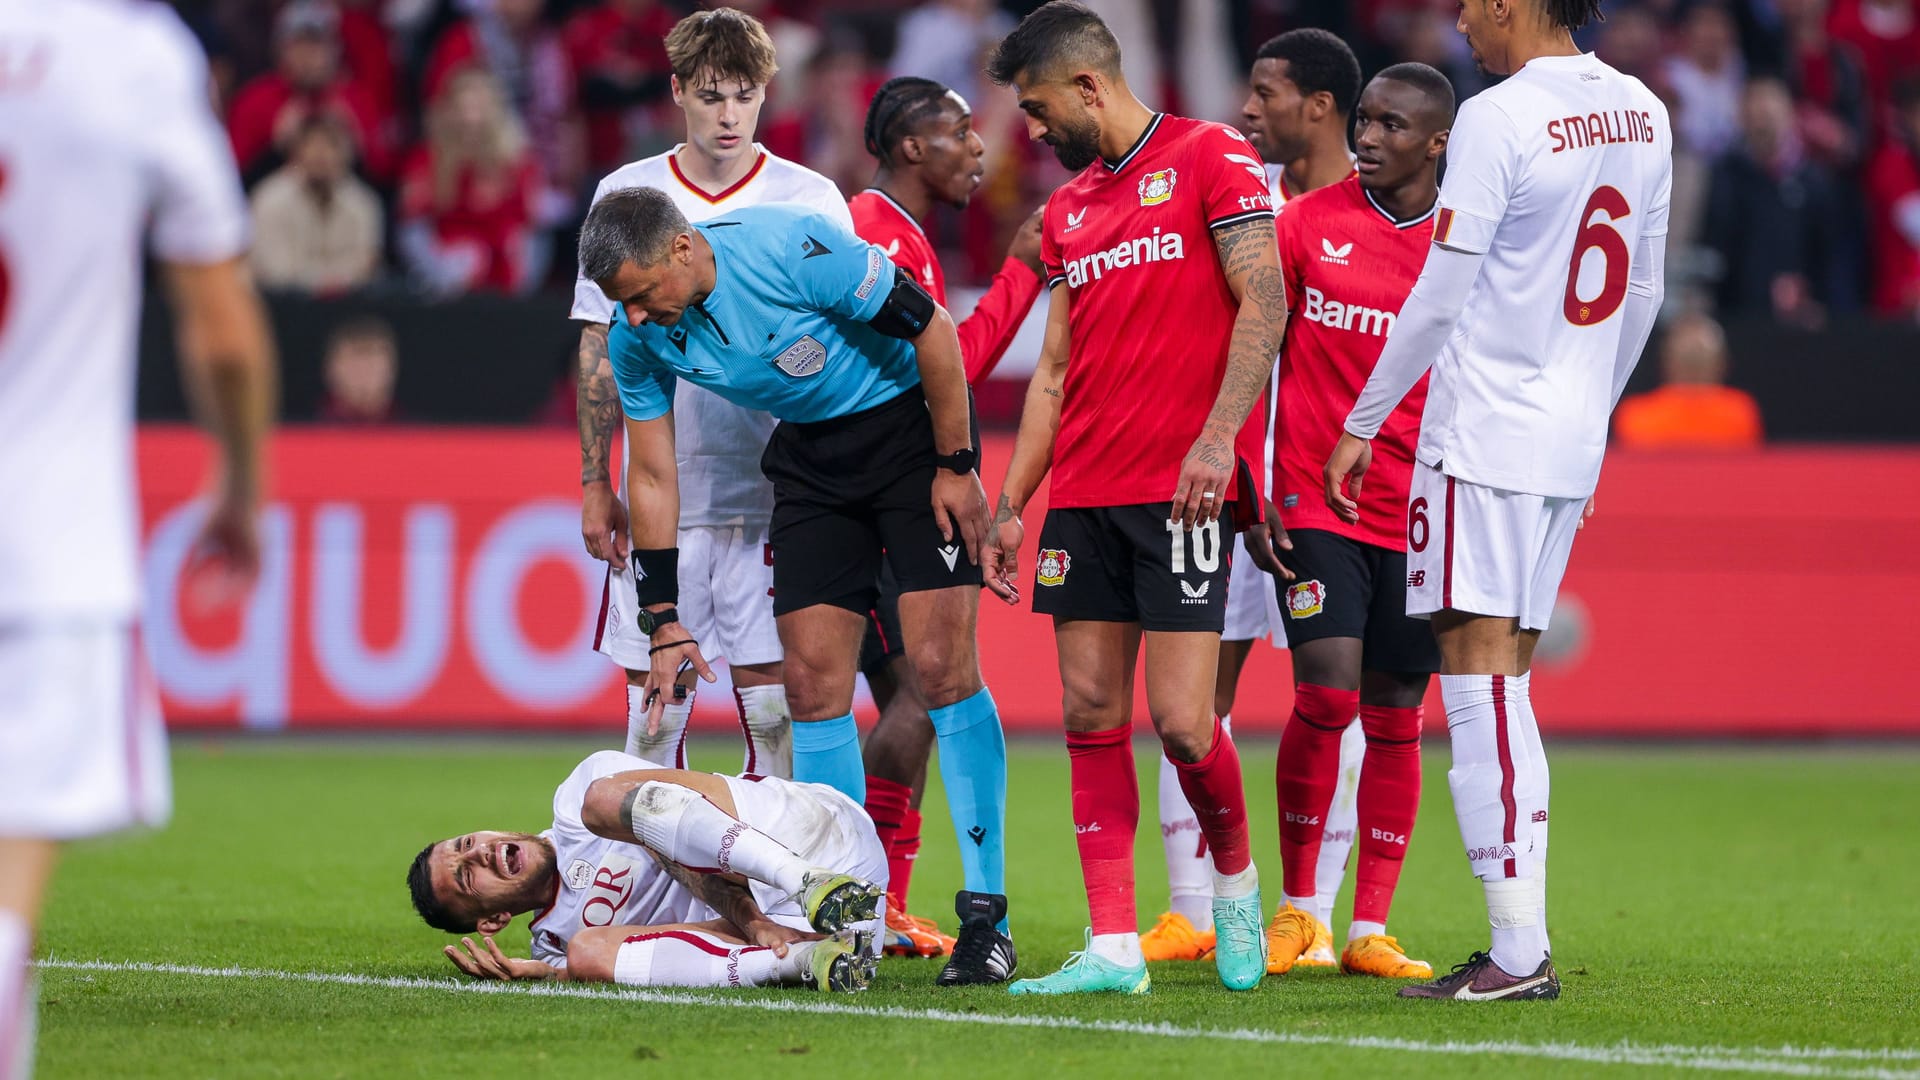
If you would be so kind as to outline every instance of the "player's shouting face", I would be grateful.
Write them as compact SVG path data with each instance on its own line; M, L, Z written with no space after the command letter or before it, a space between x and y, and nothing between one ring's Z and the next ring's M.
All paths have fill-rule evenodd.
M1450 120L1439 104L1416 87L1391 78L1376 78L1367 85L1355 110L1353 137L1360 184L1370 191L1393 191L1409 183L1445 149Z
M553 884L555 855L549 842L540 836L516 832L476 831L436 843L427 856L433 895L447 913L485 932L494 933L517 912L531 910L548 901Z
M1023 70L1012 82L1020 107L1025 114L1029 139L1047 143L1065 169L1077 172L1091 165L1099 155L1100 130L1089 106L1096 98L1095 73L1083 72L1061 81L1030 81L1033 77Z

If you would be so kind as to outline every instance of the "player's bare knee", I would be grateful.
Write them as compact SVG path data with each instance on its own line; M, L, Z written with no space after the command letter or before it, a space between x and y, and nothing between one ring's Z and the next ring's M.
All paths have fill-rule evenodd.
M1100 731L1122 726L1129 720L1130 708L1126 695L1131 695L1131 687L1121 688L1112 687L1090 678L1063 673L1063 714L1069 731Z
M963 650L955 650L930 648L918 651L911 657L916 686L927 708L939 708L959 701L978 691L981 681L972 657Z
M1156 727L1166 752L1173 760L1188 764L1201 760L1212 750L1214 737L1213 725L1210 720L1204 724L1188 721L1156 722Z
M585 982L612 982L619 945L609 941L604 936L588 932L576 935L567 947L567 976L570 981Z
M603 777L589 785L581 806L581 821L593 834L605 836L621 836L623 828L620 813L632 784L614 777Z

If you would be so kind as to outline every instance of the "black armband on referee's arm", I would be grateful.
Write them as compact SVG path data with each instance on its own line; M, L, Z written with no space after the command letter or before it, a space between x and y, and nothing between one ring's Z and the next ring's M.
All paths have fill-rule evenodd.
M630 560L635 570L637 601L642 606L660 603L678 603L677 571L678 547L660 549L633 549Z
M937 307L934 300L905 270L896 265L893 286L879 312L868 322L871 327L882 334L900 339L911 340L920 336L930 322Z

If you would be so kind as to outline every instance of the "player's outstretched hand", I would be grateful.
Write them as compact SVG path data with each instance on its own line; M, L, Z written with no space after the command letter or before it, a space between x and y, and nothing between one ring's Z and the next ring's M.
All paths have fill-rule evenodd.
M1362 480L1371 463L1371 445L1369 440L1364 440L1343 432L1323 470L1324 494L1326 503L1341 520L1351 525L1359 521L1358 502L1362 488ZM1341 492L1344 481L1345 493Z
M1172 502L1169 519L1183 524L1186 530L1217 520L1223 507L1234 463L1231 439L1203 430L1184 460Z
M608 481L584 483L582 490L582 535L588 552L593 558L608 563L617 571L624 571L630 549L628 511Z
M989 527L989 517L983 488L976 473L958 474L942 468L937 470L932 486L931 501L936 523L946 541L951 545L957 533L964 544L969 562L981 565L981 550Z
M250 592L259 574L261 558L257 524L257 507L251 500L222 494L210 508L192 548L183 574L191 606L202 613L240 603Z
M1293 545L1273 503L1268 500L1263 521L1249 528L1244 535L1245 546L1256 567L1282 581L1294 581L1296 576L1284 563L1279 552L1293 550Z
M800 931L761 916L743 929L749 945L771 948L781 959L787 956L789 945L803 942L825 940L826 934Z
M1583 530L1587 522L1595 514L1595 497L1589 496L1586 502L1579 522L1576 528L1577 530Z
M477 946L470 938L462 937L459 946L448 945L442 950L462 972L475 978L506 981L525 980L549 980L557 977L559 973L557 969L541 961L508 957L498 947L491 935L481 935L484 948Z
M992 592L1010 605L1019 604L1018 569L1019 554L1024 538L1024 526L1002 496L1002 504L996 513L989 533L982 566L985 583Z
M651 638L650 663L645 684L644 706L647 719L647 735L656 735L666 704L684 699L686 693L676 685L679 674L690 668L704 681L713 683L718 680L699 648L697 641L682 624L675 622L659 627Z

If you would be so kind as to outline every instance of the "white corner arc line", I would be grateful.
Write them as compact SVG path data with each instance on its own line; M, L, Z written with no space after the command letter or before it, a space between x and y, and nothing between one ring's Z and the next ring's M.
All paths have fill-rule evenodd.
M1596 1045L1502 1041L1435 1041L1389 1037L1325 1035L1268 1030L1189 1027L1171 1024L860 1005L820 1000L728 997L691 992L559 983L506 983L158 963L48 959L36 963L41 970L165 975L488 994L510 994L851 1017L1273 1044L1335 1047L1420 1054L1503 1055L1576 1062L1794 1076L1920 1080L1920 1069L1894 1066L1920 1060L1920 1048L1745 1047L1632 1044Z

